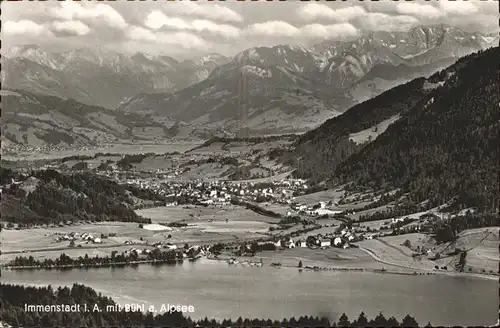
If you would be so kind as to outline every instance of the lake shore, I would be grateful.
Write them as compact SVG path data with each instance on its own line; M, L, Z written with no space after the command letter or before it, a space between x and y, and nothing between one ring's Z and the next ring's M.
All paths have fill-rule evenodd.
M433 323L449 326L460 323L469 325L490 324L489 320L496 309L494 298L493 281L478 279L450 279L440 275L383 274L375 271L310 270L305 268L301 271L296 267L259 267L232 265L218 261L203 258L193 262L186 261L176 265L147 265L129 266L117 269L91 268L83 270L61 270L56 274L47 270L3 271L2 281L8 284L47 285L71 285L76 281L82 281L105 295L117 300L119 304L144 303L157 306L167 302L193 305L196 310L195 317L235 318L246 315L276 318L289 317L303 313L314 315L321 311L337 318L344 312L350 317L358 315L361 307L367 315L376 316L382 309L386 316L397 315L411 308L414 316ZM471 298L475 300L472 312L462 313L463 306L469 303ZM311 302L312 294L316 299Z

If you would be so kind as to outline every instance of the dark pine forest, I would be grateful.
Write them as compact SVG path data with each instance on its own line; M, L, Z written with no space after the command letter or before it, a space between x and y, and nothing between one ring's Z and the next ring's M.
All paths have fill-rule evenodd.
M496 213L499 203L495 196L498 192L499 136L500 121L499 108L500 98L498 81L500 50L496 47L461 58L453 65L435 74L426 80L421 78L392 89L379 96L355 106L342 115L329 120L317 129L303 135L298 141L294 151L281 154L281 159L297 167L296 175L318 182L327 180L330 184L352 183L351 188L360 190L369 188L378 190L400 188L405 192L413 203L429 200L431 206L441 204L453 199L456 207L477 207L488 213ZM372 142L359 145L349 141L349 134L368 128L397 114L401 117Z

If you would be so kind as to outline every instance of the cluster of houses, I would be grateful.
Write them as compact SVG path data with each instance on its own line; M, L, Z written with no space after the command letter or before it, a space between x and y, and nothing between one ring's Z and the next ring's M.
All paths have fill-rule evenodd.
M333 215L338 214L344 211L330 209L338 205L338 203L333 201L325 202L322 201L312 206L311 205L299 204L292 201L290 205L291 210L287 212L287 216L293 216L299 214L312 216Z
M291 237L288 239L279 239L273 243L277 248L284 249L288 248L289 249L298 247L307 248L323 248L336 247L345 249L350 247L350 243L353 243L360 240L364 238L363 236L357 236L354 232L350 230L345 228L340 231L340 233L318 234L309 236L305 239L299 239L295 240Z
M156 249L165 250L171 250L176 252L178 258L193 259L199 258L203 256L210 256L209 246L192 245L192 246L186 248L180 247L176 245L171 243L158 242L154 244L153 243L152 248L146 249L132 248L124 252L124 255L129 255L135 253L138 255L147 255L151 253Z
M73 241L80 240L86 242L90 242L98 244L102 243L102 238L97 236L94 236L90 233L84 232L86 233L70 232L72 233L65 234L61 236L58 236L56 239L57 242L68 241Z
M172 200L170 205L174 204L177 199L186 198L193 200L192 202L209 205L228 205L233 197L237 197L249 201L255 201L264 200L284 204L293 204L293 192L308 189L305 180L297 179L293 179L271 182L264 184L257 184L250 182L236 182L220 180L214 181L201 181L199 180L167 182L162 181L156 178L145 179L141 178L135 178L133 179L127 179L125 183L153 191L160 195L164 196L168 199Z

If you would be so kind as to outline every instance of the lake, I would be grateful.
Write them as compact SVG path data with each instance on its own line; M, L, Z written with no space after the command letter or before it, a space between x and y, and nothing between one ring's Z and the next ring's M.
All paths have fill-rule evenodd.
M386 317L394 316L399 320L408 313L415 317L419 324L424 325L429 321L434 325L454 326L490 325L496 322L498 311L498 281L463 277L438 276L412 276L358 272L300 272L295 268L245 267L235 267L223 262L202 259L196 262L186 262L178 265L157 267L142 265L135 268L97 269L62 271L2 271L2 282L35 285L71 285L75 282L89 286L123 304L136 303L150 305L172 304L193 305L196 311L189 316L195 318L212 317L219 318L279 318L305 315L326 316L335 321L344 312L352 319L357 318L362 309L371 319L382 311Z

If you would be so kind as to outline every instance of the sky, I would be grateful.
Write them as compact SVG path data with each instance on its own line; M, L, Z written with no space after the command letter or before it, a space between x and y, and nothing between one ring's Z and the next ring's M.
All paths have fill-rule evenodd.
M93 46L103 46L122 52L131 54L139 51L148 53L190 58L201 54L216 53L231 56L245 49L257 46L271 46L279 44L312 44L326 39L335 40L352 38L367 30L405 31L416 25L450 24L466 31L499 32L498 0L453 1L449 0L433 1L394 2L390 0L375 2L368 1L302 2L290 0L285 2L245 2L230 0L224 2L184 1L98 1L50 1L36 1L2 2L2 29L1 34L2 46L8 48L16 45L35 44L43 48L58 51Z

